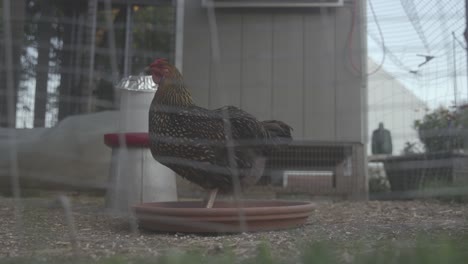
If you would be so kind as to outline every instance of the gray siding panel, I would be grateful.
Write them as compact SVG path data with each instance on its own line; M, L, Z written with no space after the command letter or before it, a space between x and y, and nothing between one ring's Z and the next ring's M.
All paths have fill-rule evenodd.
M217 13L216 20L217 20L219 40L220 50L220 62L213 61L211 73L211 80L210 84L211 88L210 107L215 108L228 105L240 106L241 76L241 66L242 30L241 15L234 13Z
M203 107L215 108L226 105L236 105L261 120L274 119L285 121L293 127L295 139L302 139L342 144L365 142L366 126L366 91L360 75L351 71L348 55L349 49L348 39L351 26L351 8L347 6L342 8L280 9L216 9L216 16L220 48L220 61L213 61L211 37L206 9L201 7L200 0L187 0L184 19L183 74L197 104ZM352 193L357 195L366 193L366 185L365 146L358 145L353 151L351 168L355 176L345 180L348 185L353 185ZM366 58L362 22L357 21L353 39L351 54L356 65L361 65ZM361 8L366 8L364 0Z
M303 19L301 15L292 15L275 14L273 18L273 54L272 99L271 106L272 118L285 121L294 128L293 137L303 137L303 95L303 61L304 63L303 54Z
M236 105L260 119L278 119L289 123L294 129L295 138L322 141L339 141L364 142L366 120L364 115L365 107L365 90L361 82L361 77L352 72L347 58L348 38L351 25L351 13L349 7L339 8L298 10L217 9L216 14L220 48L220 62L215 62L212 56L211 37L206 9L201 7L200 0L185 1L185 19L183 71L185 79L197 104L204 107L215 108L226 105ZM360 25L358 21L352 44L353 48L352 57L359 66L362 62Z
M271 108L272 79L272 32L273 26L272 24L273 14L262 14L254 13L252 14L244 14L243 20L242 53L242 73L241 96L241 107L246 111L261 119L269 119L272 117Z
M335 110L336 106L335 101L336 96L335 83L336 60L340 61L335 55L335 37L334 33L335 25L335 20L334 13L324 12L320 15L308 15L304 17L304 79L305 83L304 90L304 134L307 139L315 140L332 141L336 140L336 127L335 122L336 114Z
M199 105L205 107L209 107L209 86L211 62L211 54L210 35L207 18L206 9L202 8L200 0L185 1L184 35L184 48L183 71L184 77L195 101Z
M356 30L351 43L351 50L348 41L349 32L351 28L351 23L352 15L348 10L342 9L337 9L335 28L336 48L336 65L335 69L336 75L336 132L338 141L348 141L363 142L362 133L362 123L365 116L362 112L363 107L366 102L363 102L361 93L366 91L361 89L361 80L359 76L360 73L352 68L349 56L350 52L355 65L360 68L361 63L360 32Z

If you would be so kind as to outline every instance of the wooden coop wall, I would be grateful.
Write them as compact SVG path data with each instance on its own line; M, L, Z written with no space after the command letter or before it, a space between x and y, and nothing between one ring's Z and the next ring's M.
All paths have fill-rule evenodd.
M220 55L219 61L214 59L214 49L207 11L201 4L201 0L184 1L183 29L182 68L183 74L197 104L209 108L214 108L226 105L235 105L251 113L260 119L277 119L285 121L294 128L293 135L296 140L310 140L320 142L337 142L365 144L367 131L366 108L366 86L362 76L352 71L348 55L352 56L355 66L366 68L366 53L365 34L362 21L362 8L358 7L356 12L356 26L349 44L352 15L352 7L348 4L340 8L266 9L215 9L215 13ZM359 148L353 159L353 167L359 169L356 177L367 178L364 161L365 148ZM357 178L356 182L367 182ZM360 190L367 188L361 185Z

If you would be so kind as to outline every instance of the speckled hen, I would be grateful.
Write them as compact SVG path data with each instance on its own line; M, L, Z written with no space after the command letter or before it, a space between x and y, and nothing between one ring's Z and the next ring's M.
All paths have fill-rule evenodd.
M260 121L248 113L234 106L228 106L213 110L209 110L195 105L189 92L186 87L181 73L165 59L156 59L147 69L152 76L153 81L158 84L158 88L152 101L149 112L149 125L150 147L153 157L159 162L168 167L184 178L210 191L206 207L212 207L217 192L228 193L232 192L237 181L242 189L256 183L263 174L267 154L290 142L292 128L283 122L274 120Z

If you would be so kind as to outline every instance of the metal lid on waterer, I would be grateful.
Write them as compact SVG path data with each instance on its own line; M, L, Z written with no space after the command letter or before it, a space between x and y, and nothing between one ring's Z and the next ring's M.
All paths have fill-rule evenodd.
M151 75L132 75L123 78L117 83L116 88L121 89L133 91L150 92L154 92L157 90L157 86L153 81Z

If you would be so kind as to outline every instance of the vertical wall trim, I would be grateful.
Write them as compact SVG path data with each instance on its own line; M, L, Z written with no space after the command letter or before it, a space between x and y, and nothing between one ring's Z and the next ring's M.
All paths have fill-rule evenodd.
M367 0L361 1L359 21L361 26L359 28L360 37L361 55L361 83L362 81L361 87L362 91L361 91L363 112L362 113L363 117L362 132L362 140L364 144L364 150L367 150L368 134L368 88L368 83L367 50L367 24L363 22L367 21L367 9L366 11L367 4Z
M183 53L184 23L185 1L186 0L177 0L176 3L176 13L175 46L175 65L179 70L182 74L183 68Z
M367 56L368 49L367 42L367 24L363 22L367 20L367 0L361 1L360 15L359 17L362 23L358 23L362 26L359 27L361 38L361 59L362 83L361 92L362 100L361 104L363 108L362 117L363 115L362 136L363 145L362 150L362 165L361 172L357 173L362 173L363 181L364 188L363 193L365 193L365 198L368 199L369 188L368 183L368 165L366 158L368 154L367 152L368 132L368 77L367 71L368 73L367 65L368 61Z
M334 16L333 22L334 24L333 43L335 54L333 63L334 73L333 83L334 95L334 109L335 107L334 116L334 121L333 138L335 141L339 139L338 138L337 128L339 128L338 123L338 119L337 115L339 111L337 111L338 106L337 105L337 98L338 94L337 89L338 89L337 72L337 60L338 56L336 56L337 46L337 39L336 35L338 14L335 11Z
M276 118L273 115L275 107L274 102L275 91L274 86L274 77L275 61L277 61L275 58L275 43L274 39L275 35L275 29L276 25L275 22L275 18L278 14L272 14L271 17L272 30L271 35L271 41L272 45L271 50L271 60L272 58L271 65L271 76L270 97L270 118L268 119L272 119Z
M306 88L307 90L306 83L306 72L305 70L307 58L305 57L306 51L306 40L305 36L306 32L306 15L302 15L302 32L303 30L302 39L303 45L302 56L303 57L302 64L302 72L303 70L302 77L302 133L301 137L305 139L306 131L306 102L307 104L306 97Z
M221 60L220 41L218 29L217 25L216 12L212 4L206 8L207 19L209 28L209 35L210 39L209 43L210 51L209 69L208 74L209 72L208 81L209 79L208 86L208 107L212 108L213 101L212 99L213 95L212 88L217 89L220 84L218 79L219 75L218 67L219 67Z
M241 108L242 110L243 101L242 99L244 82L243 79L243 66L244 62L243 57L244 47L243 43L244 39L244 32L243 28L244 24L244 14L241 14L240 17L241 17L241 21L240 44L241 45L240 50L240 64L239 62L240 68L240 78L239 97L239 108Z

